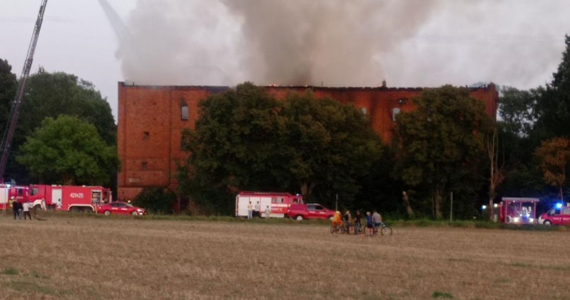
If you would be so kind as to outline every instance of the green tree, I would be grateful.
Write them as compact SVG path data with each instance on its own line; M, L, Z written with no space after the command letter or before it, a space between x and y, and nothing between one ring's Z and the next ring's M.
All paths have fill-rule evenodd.
M459 188L468 191L470 186L473 191L478 187L477 165L484 159L485 151L485 135L481 132L488 130L489 119L485 112L484 103L471 97L467 89L453 87L448 85L440 88L426 89L420 97L412 99L417 108L411 112L398 115L396 130L400 145L400 160L397 171L401 178L407 185L426 190L431 203L433 215L437 218L442 218L443 199L451 191Z
M325 204L332 204L336 193L346 202L353 200L360 189L359 177L367 174L372 164L381 151L379 139L368 126L365 118L353 107L340 104L330 99L316 99L311 92L301 94L291 93L281 102L266 94L264 90L248 82L238 86L236 90L209 97L200 103L200 116L195 131L185 131L187 149L191 155L186 165L181 167L179 178L182 194L191 194L193 200L205 204L207 198L227 201L227 191L250 190L266 190L300 192L309 197L320 197ZM210 205L211 209L230 208L225 203Z
M17 158L18 162L27 168L30 174L42 182L65 184L69 185L78 184L86 184L90 185L101 184L109 184L109 174L115 174L120 164L115 148L107 145L99 135L95 126L75 117L61 115L57 119L47 118L42 122L42 126L34 131L21 148Z
M5 60L0 59L0 135L4 133L5 127L8 121L8 117L11 107L11 102L14 98L16 93L17 87L17 80L16 75L12 73L12 66Z
M536 106L537 127L541 138L550 138L556 136L570 136L570 36L566 36L565 39L566 48L563 54L562 62L560 64L557 71L553 75L553 81L549 84L547 84L546 89Z
M149 212L157 214L172 214L174 206L177 200L176 194L170 190L161 188L151 187L153 188L146 188L137 196L133 202L134 206L145 208Z
M570 143L569 139L557 137L547 141L543 141L541 146L535 152L535 154L540 161L540 168L543 173L545 182L558 188L558 194L560 201L563 201L564 192L564 188L566 180L566 173L568 162L570 158Z
M32 75L28 80L25 97L22 105L18 124L16 128L12 149L7 168L7 176L19 182L25 183L30 181L30 176L24 167L17 162L16 157L20 151L20 147L33 132L37 128L41 126L44 119L49 117L56 118L61 114L77 117L94 125L98 133L107 145L116 146L116 127L109 104L94 87L91 83L80 79L73 75L60 72L50 73L41 68L37 73ZM116 174L109 174L110 179L116 178Z
M337 194L345 205L350 205L361 188L361 179L367 176L374 162L379 160L382 153L381 144L378 137L369 126L366 118L351 105L343 105L330 98L326 98L317 100L311 90L303 93L291 92L286 96L280 116L280 132L281 142L279 142L285 177L291 188L298 187L304 196L315 196L325 204L332 205L334 199Z

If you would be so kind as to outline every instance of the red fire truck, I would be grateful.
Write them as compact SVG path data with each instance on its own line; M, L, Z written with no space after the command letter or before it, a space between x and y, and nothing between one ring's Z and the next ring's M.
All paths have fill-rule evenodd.
M26 186L21 186L6 184L0 184L0 209L3 210L9 209L9 200L15 200L21 202L27 202L29 197L29 188Z
M40 206L41 208L65 211L83 211L96 212L99 206L112 201L112 195L110 189L99 186L69 186L47 185L14 186L4 185L0 185L0 209L7 209L9 201L13 199L20 202L32 202L34 207Z
M241 192L236 197L236 202L235 217L248 217L248 206L250 202L254 210L259 201L260 214L265 217L284 218L291 204L304 204L303 199L301 195L292 195L288 193L264 192ZM265 210L269 205L270 209L270 216L266 216Z

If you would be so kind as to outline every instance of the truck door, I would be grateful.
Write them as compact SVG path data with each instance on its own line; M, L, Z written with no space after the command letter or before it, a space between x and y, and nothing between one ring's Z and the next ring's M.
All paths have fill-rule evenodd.
M52 205L55 205L56 209L57 209L61 210L63 205L62 198L62 189L58 189L54 188L53 187L51 197L52 201Z
M564 207L563 209L562 207L561 218L561 225L570 225L570 207Z
M9 189L4 187L0 187L0 207L6 209L7 209L8 197Z
M246 196L239 196L238 194L236 204L237 205L236 209L237 211L237 215L235 216L246 217L247 217L248 213L248 206L250 198Z

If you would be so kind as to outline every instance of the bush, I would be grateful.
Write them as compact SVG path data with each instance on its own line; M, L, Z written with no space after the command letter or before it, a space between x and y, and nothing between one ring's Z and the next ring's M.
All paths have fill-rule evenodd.
M174 206L177 202L177 198L175 194L169 189L157 188L146 188L134 199L133 205L144 208L150 213L159 214L172 214L174 210Z

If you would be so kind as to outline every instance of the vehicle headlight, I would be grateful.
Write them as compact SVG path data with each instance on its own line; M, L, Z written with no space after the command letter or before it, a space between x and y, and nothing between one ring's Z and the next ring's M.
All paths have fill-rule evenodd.
M520 217L515 217L514 219L513 217L514 223L518 223L520 219L518 218Z

